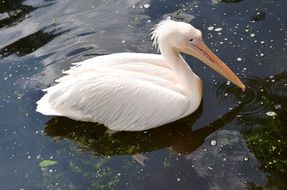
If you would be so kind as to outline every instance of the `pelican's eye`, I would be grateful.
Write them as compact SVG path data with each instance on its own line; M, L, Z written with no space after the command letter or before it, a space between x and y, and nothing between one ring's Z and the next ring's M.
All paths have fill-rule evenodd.
M192 42L194 39L192 38L188 41Z

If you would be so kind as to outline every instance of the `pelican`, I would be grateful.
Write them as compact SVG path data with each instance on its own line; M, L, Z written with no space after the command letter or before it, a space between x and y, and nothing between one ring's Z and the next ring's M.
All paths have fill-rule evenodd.
M190 55L198 59L210 67L228 80L232 82L243 90L245 90L245 86L235 74L203 43L201 31L187 23L170 20L163 20L154 27L151 34L154 46L157 46L161 54L134 53L119 53L100 56L76 63L68 70L63 72L65 75L55 81L57 84L45 90L46 94L37 102L37 111L45 115L64 116L76 120L91 122L95 122L103 124L113 131L141 131L157 127L174 121L189 115L195 111L199 107L202 97L202 83L200 79L191 69L187 63L179 53L182 52Z

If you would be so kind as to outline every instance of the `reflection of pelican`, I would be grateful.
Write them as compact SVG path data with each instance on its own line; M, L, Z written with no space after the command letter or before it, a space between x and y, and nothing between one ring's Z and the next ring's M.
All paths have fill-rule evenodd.
M102 126L95 127L97 124L81 122L62 117L54 117L48 122L45 128L45 134L49 136L56 137L55 139L66 138L77 143L84 149L100 155L125 155L129 154L131 155L148 152L165 148L170 147L175 151L184 154L190 153L199 147L203 143L205 138L219 128L223 127L227 123L234 119L241 109L241 107L237 107L211 124L196 131L192 131L191 127L202 114L202 105L194 114L187 117L167 125L146 131L134 132L127 132L125 131L116 133L110 136L104 132L108 129Z
M202 36L201 31L186 23L169 20L164 20L156 26L152 34L154 40L154 44L159 46L162 55L134 53L123 53L97 57L75 64L76 66L65 72L67 75L57 80L58 84L47 89L47 93L38 103L37 111L47 115L65 116L77 120L96 122L103 124L112 130L131 131L136 131L145 130L169 123L186 116L194 112L200 104L202 96L202 86L201 81L197 75L193 73L188 65L178 52L183 52L191 55L197 58L234 83L244 90L245 86L233 72L215 55L206 47L202 40Z

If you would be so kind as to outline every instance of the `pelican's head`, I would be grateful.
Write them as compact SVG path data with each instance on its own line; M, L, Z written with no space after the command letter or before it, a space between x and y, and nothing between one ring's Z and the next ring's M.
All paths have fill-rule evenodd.
M159 49L165 48L160 46L170 46L176 51L185 53L195 57L201 61L206 64L221 75L232 82L243 90L245 90L245 86L235 74L205 45L202 39L202 32L191 25L187 23L170 20L167 19L162 21L156 25L152 33L152 38L155 46L159 46Z

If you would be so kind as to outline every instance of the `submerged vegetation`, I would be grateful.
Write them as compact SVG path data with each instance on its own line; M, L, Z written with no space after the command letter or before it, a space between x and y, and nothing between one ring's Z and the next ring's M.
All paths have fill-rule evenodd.
M246 82L248 89L245 95L238 93L235 87L224 84L221 85L218 90L220 94L224 93L228 93L228 99L237 102L239 101L245 108L237 120L241 128L241 132L251 152L254 154L260 165L258 167L263 171L267 173L268 182L266 187L271 188L277 187L279 189L283 189L287 188L286 180L287 174L287 140L286 136L287 132L286 124L287 120L286 116L287 114L287 72L282 72L282 73L266 78L255 78L247 79Z

